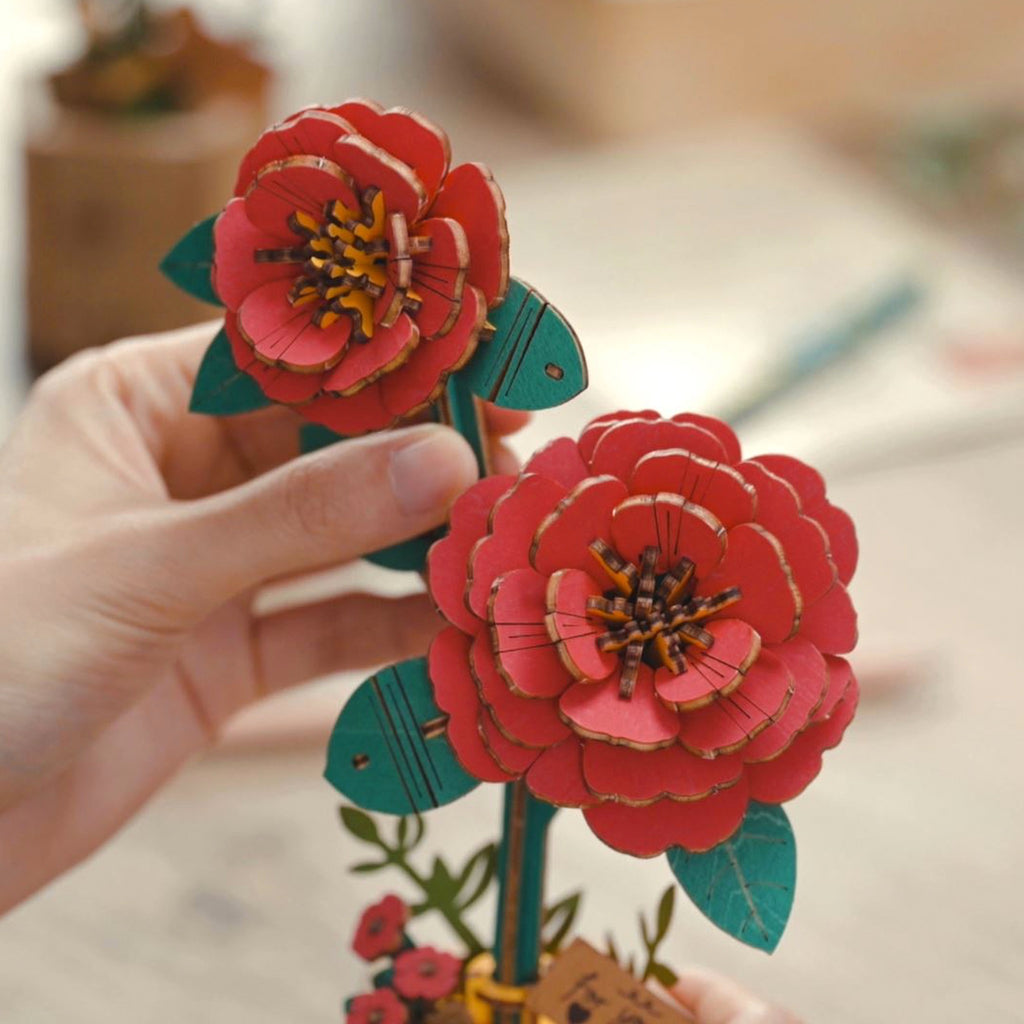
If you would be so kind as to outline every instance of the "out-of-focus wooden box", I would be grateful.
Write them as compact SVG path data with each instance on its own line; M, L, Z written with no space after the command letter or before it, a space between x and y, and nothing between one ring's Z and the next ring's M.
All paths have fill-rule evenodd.
M30 347L33 364L42 370L74 351L131 334L174 327L213 315L214 309L187 296L162 277L156 266L163 255L192 224L220 208L233 187L239 159L265 124L264 104L223 96L190 111L143 119L116 118L54 106L44 116L34 117L27 145L28 298Z
M1016 0L602 0L425 0L435 21L488 73L541 109L570 120L590 134L621 136L739 116L782 115L814 118L822 114L871 117L950 98L971 100L1020 96L1023 90L1024 7Z

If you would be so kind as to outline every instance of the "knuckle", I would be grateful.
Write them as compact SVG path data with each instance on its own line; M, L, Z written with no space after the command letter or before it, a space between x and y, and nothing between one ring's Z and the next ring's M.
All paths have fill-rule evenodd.
M94 381L106 372L110 361L106 350L101 348L87 348L76 353L42 375L33 385L30 396L31 400L37 403L46 404L63 400L70 392L80 390L84 385Z

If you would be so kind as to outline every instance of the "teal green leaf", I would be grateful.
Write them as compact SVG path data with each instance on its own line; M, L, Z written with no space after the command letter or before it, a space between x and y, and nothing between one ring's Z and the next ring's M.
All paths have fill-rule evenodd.
M214 253L213 227L219 213L211 216L193 226L172 248L164 257L159 266L160 271L177 286L194 297L215 305L223 305L213 288L211 277Z
M345 439L345 437L319 424L307 423L300 426L299 439L300 453L304 454L322 449Z
M563 404L581 393L588 384L585 358L577 336L562 314L534 289L514 277L504 302L488 316L496 330L492 339L481 342L474 357L460 375L476 395L502 407L529 410L544 409Z
M444 729L444 716L435 703L427 673L426 658L416 658L393 665L368 678L357 689L340 713L329 743L325 778L351 801L368 810L397 814L419 812L451 803L479 785L457 762Z
M430 546L444 534L442 529L388 547L366 555L366 560L385 568L397 571L423 571ZM345 439L344 435L340 435L318 424L305 424L300 429L300 452L304 454L322 449Z
M739 831L728 840L705 853L690 853L678 847L668 850L667 858L673 873L701 912L720 928L745 944L770 952L778 945L788 920L795 892L796 874L796 846L791 827L784 810L778 805L751 803Z
M222 327L206 352L200 365L194 385L189 408L193 412L224 416L254 411L272 404L253 379L236 365L226 333Z

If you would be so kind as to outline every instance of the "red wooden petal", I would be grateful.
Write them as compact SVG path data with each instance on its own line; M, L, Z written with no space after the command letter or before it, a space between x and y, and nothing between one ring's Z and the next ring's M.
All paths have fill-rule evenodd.
M344 398L328 395L322 395L297 410L304 418L327 427L340 434L355 435L386 428L394 424L396 418L383 406L379 382L369 386L352 397Z
M802 603L780 545L771 534L758 525L747 523L735 527L728 531L726 554L715 571L698 582L698 595L707 597L733 586L740 587L741 599L726 611L730 617L742 618L755 628L765 643L780 643L794 634L799 624Z
M581 742L573 736L546 750L536 759L526 774L525 779L528 788L534 796L556 806L571 807L581 807L593 805L597 798L586 788L581 763Z
M694 425L713 434L720 442L725 450L728 462L734 465L741 460L741 449L740 444L733 430L724 422L714 417L693 413L681 413L672 417L674 422Z
M229 310L226 314L224 326L236 364L256 381L263 393L273 401L289 405L303 405L319 393L323 374L299 374L268 365L255 357L252 349L244 339L238 329L236 315Z
M654 690L653 670L647 665L641 665L632 696L627 699L620 698L620 681L618 673L604 682L575 682L562 694L559 704L562 713L575 733L584 737L641 749L654 749L675 743L679 726L679 716L658 699Z
M499 730L509 738L526 747L545 748L559 742L571 733L560 717L556 701L548 699L526 698L512 692L496 666L489 633L480 633L475 637L471 650L471 670L483 701L488 707Z
M261 284L278 279L291 279L298 275L300 269L297 264L256 262L254 255L257 248L279 248L294 244L297 238L285 232L272 235L252 225L246 216L244 199L236 198L229 202L214 224L214 244L215 250L212 282L217 295L228 309L235 310L249 293Z
M508 236L506 224L504 199L488 168L479 163L466 163L456 167L449 172L429 211L430 217L449 217L459 222L465 231L470 251L469 283L482 290L490 308L504 296L508 286Z
M471 610L481 617L485 617L492 584L497 577L509 570L529 567L529 552L536 527L557 505L565 495L565 489L559 484L545 477L522 474L514 487L496 503L492 511L489 535L481 540L471 553L469 568L471 582L467 594L467 601Z
M651 803L665 796L683 800L691 800L707 796L713 791L736 782L743 773L743 757L737 754L710 759L696 757L678 744L651 751L637 751L627 747L594 741L586 741L583 746L583 771L587 786L596 794L637 806Z
M655 676L656 691L662 700L680 710L694 710L730 693L739 686L747 670L758 657L761 647L760 637L748 624L739 619L721 618L707 623L705 627L715 640L709 651L687 656L688 670L678 676L664 668L657 669Z
M528 697L548 698L557 696L573 682L572 676L567 672L547 631L545 597L547 580L531 569L515 569L496 580L488 609L493 647L499 672L516 694Z
M471 613L465 602L465 595L468 579L468 560L472 548L485 533L493 505L515 483L516 477L496 475L484 478L465 491L454 504L450 513L450 527L447 535L432 545L427 555L427 578L431 596L444 618L468 633L475 633L483 627L483 621Z
M613 424L600 437L590 460L591 470L594 474L605 473L614 475L627 482L631 479L634 469L641 458L655 451L682 449L713 462L725 461L725 450L719 441L710 433L696 426L660 420L628 420Z
M421 340L407 363L387 375L382 381L385 405L397 415L407 416L423 408L441 393L450 374L461 368L474 353L487 312L483 297L479 290L467 287L464 291L458 319L452 329L442 336Z
M636 412L623 410L602 415L593 419L586 425L581 433L579 440L581 455L585 461L589 463L598 442L602 435L612 424L627 420L639 419L644 420L661 420L661 414L654 410L644 410Z
M484 744L493 758L505 772L514 777L520 777L538 757L538 750L524 747L508 739L498 728L489 712L485 710L479 721L480 731Z
M826 654L825 659L827 674L827 685L821 702L813 714L813 721L817 723L823 721L828 718L845 695L853 675L851 665L843 658Z
M656 451L641 458L637 464L630 481L630 493L635 494L654 494L661 491L679 494L688 500L710 510L726 528L754 519L756 492L733 467L708 461L686 450Z
M802 510L810 514L826 501L826 489L824 480L818 471L794 457L780 454L757 455L754 461L765 467L768 471L785 480L793 487L799 498Z
M746 775L750 788L751 798L762 802L781 803L797 797L821 771L823 752L838 744L856 709L858 694L855 680L852 680L847 690L829 718L820 724L815 724L797 736L789 748L775 759L747 766Z
M737 783L701 799L686 802L665 799L644 807L636 807L609 801L584 809L583 814L594 833L606 844L619 851L640 857L653 857L665 852L669 847L680 846L692 852L704 852L726 840L739 828L747 809L748 793L745 781L742 777Z
M337 164L319 157L298 156L288 158L263 167L249 187L244 199L246 214L250 222L259 229L275 234L291 234L288 224L289 217L299 210L321 221L326 203L338 199L350 208L357 209L358 205L350 178Z
M824 658L814 646L799 636L781 645L775 645L762 651L761 658L778 658L785 666L793 679L794 693L782 715L744 747L741 753L747 762L765 761L777 756L791 744L796 736L810 725L814 713L821 704L828 687L828 674Z
M808 604L818 599L832 586L836 578L836 569L829 554L827 534L817 522L801 513L799 497L792 485L769 471L755 459L741 464L740 468L746 478L757 490L757 503L756 520L772 533L781 545L804 604Z
M837 569L839 581L848 585L854 574L858 559L858 543L854 524L850 516L843 509L826 502L823 506L814 510L812 517L822 526L828 537L830 555Z
M688 502L680 495L660 493L656 495L638 495L629 498L618 506L613 513L611 529L612 546L625 559L640 566L646 546L656 546L660 553L656 568L658 572L670 571L684 556L694 561L698 580L711 573L726 553L726 532L719 521L706 509Z
M748 669L740 686L732 693L703 708L680 715L679 738L683 745L699 756L713 756L739 750L782 715L790 701L795 688L789 670L780 659L765 653Z
M838 581L824 596L804 609L800 624L800 635L812 642L825 654L843 654L853 650L857 641L857 616L846 588Z
M484 781L505 782L513 777L501 768L484 743L479 724L481 707L469 668L469 638L452 626L437 635L431 645L428 660L429 673L437 706L449 716L446 728L447 736L461 765L471 775Z
M324 377L324 390L350 397L381 377L390 373L407 362L420 340L419 332L411 318L403 313L390 328L377 325L370 340L351 344L340 363Z
M351 321L345 316L323 329L312 323L308 306L293 307L289 300L290 281L276 280L262 285L246 296L238 312L238 327L246 340L262 360L299 372L311 373L328 369L338 363L345 353L351 332Z
M588 573L577 569L558 570L550 577L547 589L548 627L550 635L557 640L559 653L566 668L578 679L598 680L607 678L621 663L617 654L599 651L596 640L607 632L607 625L587 615L587 602L590 597L601 596L603 592Z
M386 210L390 214L401 212L410 226L418 220L427 202L427 194L423 185L409 166L399 159L377 146L361 135L347 135L337 140L334 145L334 159L353 179L361 191L374 187L380 189L384 196Z
M459 314L470 255L465 232L457 221L447 218L431 217L414 226L414 236L430 239L430 251L414 254L412 258L412 288L420 298L421 306L415 317L422 333L428 337L444 334L452 328Z
M258 172L266 165L292 156L303 155L331 158L334 140L351 131L349 123L329 111L318 109L308 109L264 131L243 159L239 169L234 191L234 196L243 196Z
M565 497L558 506L538 527L531 547L530 560L540 573L548 575L562 568L576 568L591 573L598 581L602 574L588 546L597 538L608 542L611 536L611 522L613 510L629 495L624 483L613 477L588 477Z
M384 111L377 105L364 100L353 100L334 108L335 112L350 123L357 131L376 145L394 155L414 170L431 199L446 176L450 159L450 144L446 133L439 127L417 113L399 108Z
M537 451L530 459L524 468L524 472L535 473L557 481L567 488L574 488L588 476L588 468L581 456L577 442L571 438L563 437L550 442Z

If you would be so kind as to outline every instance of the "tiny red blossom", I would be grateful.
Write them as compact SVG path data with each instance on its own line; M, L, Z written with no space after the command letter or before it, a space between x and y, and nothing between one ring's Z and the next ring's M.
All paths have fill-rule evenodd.
M458 958L430 947L421 947L403 952L395 959L393 987L403 996L409 999L439 1000L449 995L458 987L462 964Z
M365 960L372 961L382 956L396 952L403 944L403 929L409 917L408 906L398 897L390 893L379 902L367 908L361 916L352 944L353 950Z
M406 1024L408 1017L408 1009L391 988L381 988L373 992L357 996L351 1001L346 1018L347 1024Z

